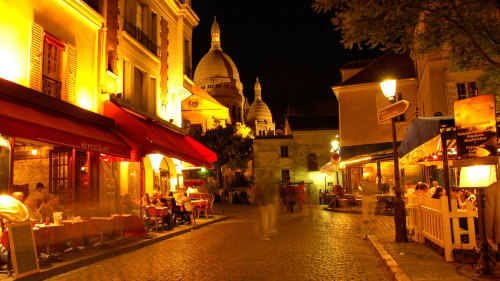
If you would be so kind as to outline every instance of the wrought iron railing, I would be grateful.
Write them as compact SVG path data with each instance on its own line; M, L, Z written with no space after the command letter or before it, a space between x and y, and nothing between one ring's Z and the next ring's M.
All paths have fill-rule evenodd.
M53 79L44 75L42 75L42 92L56 98L61 99L62 83L59 81Z
M124 20L124 30L133 37L156 56L158 55L158 51L157 46L142 30L126 20Z

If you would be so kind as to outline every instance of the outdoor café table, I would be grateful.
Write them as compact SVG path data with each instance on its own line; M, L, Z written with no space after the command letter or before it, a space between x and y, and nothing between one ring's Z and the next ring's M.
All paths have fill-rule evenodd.
M205 216L208 217L207 212L208 204L208 200L191 200L191 202L193 206L193 210L196 210L197 215L199 218L198 210L201 209L205 211ZM194 214L193 215L194 217Z
M88 236L88 226L89 222L87 221L78 221L66 220L62 220L61 222L64 227L66 236L67 239L72 241L74 246L76 247L83 244L83 242L84 238Z
M126 232L130 232L132 228L133 221L132 220L132 214L114 214L110 215L117 221L117 224L119 228L119 232L121 237L123 236L124 231Z
M33 227L35 240L37 247L41 252L45 248L47 256L48 254L49 256L51 248L56 249L62 248L65 240L65 234L63 225L56 225L52 223L47 225L45 224L35 224L34 229Z
M164 216L165 218L168 214L169 208L167 207L159 206L155 206L156 212L156 216L161 217L162 217L162 231L164 228Z
M100 235L100 242L104 242L104 235L107 234L111 234L115 229L115 222L113 217L90 217L89 219L89 223L88 228L90 233L88 234L91 234L95 236Z

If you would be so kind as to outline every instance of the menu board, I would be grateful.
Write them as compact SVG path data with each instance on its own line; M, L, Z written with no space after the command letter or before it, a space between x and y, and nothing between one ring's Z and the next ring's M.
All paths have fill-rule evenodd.
M39 267L33 231L32 226L30 222L25 222L21 223L16 223L8 224L8 230L12 261L14 268L15 279L28 275L39 272Z
M497 137L496 126L495 103L493 95L485 95L457 101L454 106L455 116L455 124L457 131L457 158L462 159L479 158L497 155Z

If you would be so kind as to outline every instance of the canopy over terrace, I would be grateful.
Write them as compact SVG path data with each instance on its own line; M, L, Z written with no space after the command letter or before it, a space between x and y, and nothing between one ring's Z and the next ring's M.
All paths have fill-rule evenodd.
M183 133L172 125L169 126L158 120L145 116L119 105L112 101L106 101L104 104L104 115L115 119L116 130L134 146L140 150L142 156L159 153L169 157L178 159L198 166L211 167L211 163L217 160L216 154L186 134Z
M112 131L114 126L113 120L68 103L0 78L0 134L14 137L18 137L82 150L86 150L126 158L130 158L131 147L126 144Z

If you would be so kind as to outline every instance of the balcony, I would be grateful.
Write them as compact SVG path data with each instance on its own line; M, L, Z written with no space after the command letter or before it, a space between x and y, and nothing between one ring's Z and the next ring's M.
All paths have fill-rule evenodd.
M130 35L134 38L150 51L155 55L158 56L158 50L157 46L142 30L126 20L124 20L124 30Z
M42 92L46 94L56 98L61 99L61 95L62 83L59 81L53 79L44 75L42 77Z

